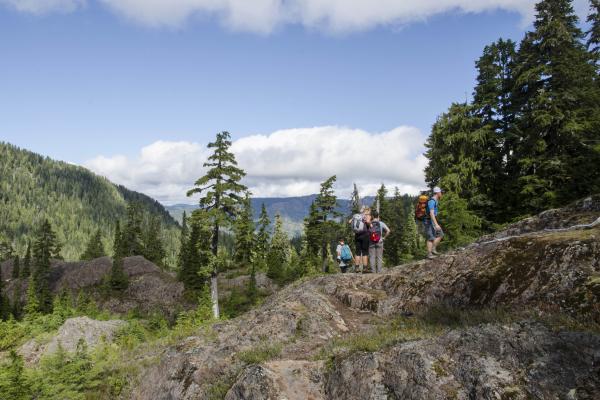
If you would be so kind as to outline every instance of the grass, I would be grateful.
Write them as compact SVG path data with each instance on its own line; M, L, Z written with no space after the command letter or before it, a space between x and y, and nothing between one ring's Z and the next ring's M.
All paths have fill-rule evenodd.
M250 365L260 364L266 361L272 360L280 355L282 350L282 343L272 344L265 342L261 342L256 346L248 350L242 351L237 354L237 358L244 363Z

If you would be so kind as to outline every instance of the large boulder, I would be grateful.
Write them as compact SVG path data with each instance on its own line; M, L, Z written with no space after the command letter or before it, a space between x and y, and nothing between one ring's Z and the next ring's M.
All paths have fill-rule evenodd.
M30 365L35 364L39 361L41 357L54 353L61 347L65 352L75 352L81 340L89 349L93 349L102 341L108 342L112 341L116 332L122 327L126 325L126 321L118 320L100 321L91 319L87 317L78 317L66 320L55 335L52 336L49 341L45 341L41 343L34 339L27 342L19 349L19 353L23 358L26 364Z

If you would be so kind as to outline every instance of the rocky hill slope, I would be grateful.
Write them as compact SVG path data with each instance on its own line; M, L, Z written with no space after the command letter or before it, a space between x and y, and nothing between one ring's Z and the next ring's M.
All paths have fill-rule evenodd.
M192 306L184 300L184 289L182 284L176 280L173 274L163 271L159 267L140 256L124 258L124 271L129 277L129 286L125 292L118 296L107 295L103 290L103 280L110 271L112 261L108 256L87 262L74 262L54 261L51 269L50 278L51 289L54 295L60 294L64 291L70 292L75 299L81 290L93 299L99 307L112 313L123 314L133 311L143 314L158 312L170 318L174 318L178 312ZM17 279L6 282L6 291L12 304L16 295L20 293L21 303L26 303L27 280ZM2 276L12 276L12 260L2 264Z
M164 351L158 364L145 370L131 397L138 399L405 399L599 399L600 393L600 195L577 203L564 210L552 211L515 225L468 247L433 260L421 261L392 269L381 275L350 274L320 277L289 286L270 298L261 307L230 321L216 324Z

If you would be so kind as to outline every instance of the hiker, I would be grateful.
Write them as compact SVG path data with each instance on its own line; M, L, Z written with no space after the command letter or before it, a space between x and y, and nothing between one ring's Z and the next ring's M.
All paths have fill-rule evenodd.
M379 273L383 272L383 255L384 241L391 231L387 225L381 220L377 211L372 211L372 221L369 222L369 257L372 273Z
M362 273L366 268L368 264L369 242L369 233L367 227L367 221L370 221L370 209L364 206L363 206L360 213L354 214L352 218L349 222L355 235L355 261L354 272Z
M438 186L433 189L433 196L427 201L426 214L423 220L423 225L427 242L427 252L428 250L427 258L431 259L440 254L437 251L437 247L444 236L443 231L437 219L438 213L438 208L439 200L442 198L443 192Z
M346 244L344 238L340 238L338 244L336 251L337 253L337 258L341 272L346 273L348 268L351 264L353 257L350 247Z

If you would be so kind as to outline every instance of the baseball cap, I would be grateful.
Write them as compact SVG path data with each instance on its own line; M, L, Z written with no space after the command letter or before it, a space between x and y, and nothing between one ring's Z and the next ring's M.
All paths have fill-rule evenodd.
M433 193L443 193L442 189L440 187L436 186L435 188L434 186Z

